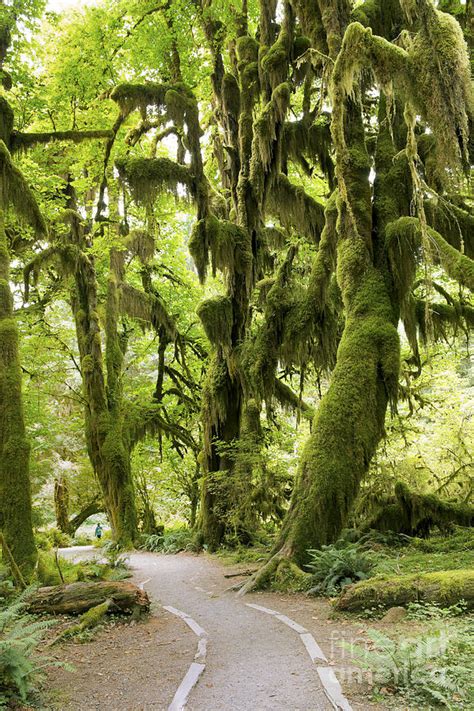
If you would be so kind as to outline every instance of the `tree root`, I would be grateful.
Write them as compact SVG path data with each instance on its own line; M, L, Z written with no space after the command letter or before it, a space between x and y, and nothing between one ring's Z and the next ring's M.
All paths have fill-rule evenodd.
M240 584L237 595L242 596L250 592L271 588L284 592L298 592L308 590L310 586L311 576L303 571L293 561L290 551L283 549L276 553L257 571L252 576L248 581Z

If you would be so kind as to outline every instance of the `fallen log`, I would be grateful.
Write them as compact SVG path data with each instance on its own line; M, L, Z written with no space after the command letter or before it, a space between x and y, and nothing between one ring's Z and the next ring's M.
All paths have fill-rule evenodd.
M150 603L147 593L129 581L103 581L101 582L79 582L63 585L43 587L34 591L28 600L28 611L33 613L68 614L80 614L105 602L109 603L108 612L134 613L145 612L149 609Z
M352 585L345 589L336 604L336 609L343 611L358 611L378 605L389 607L403 606L410 602L424 602L437 603L443 606L450 606L462 600L466 602L468 609L474 609L474 570L466 570L462 569L385 577L375 577Z

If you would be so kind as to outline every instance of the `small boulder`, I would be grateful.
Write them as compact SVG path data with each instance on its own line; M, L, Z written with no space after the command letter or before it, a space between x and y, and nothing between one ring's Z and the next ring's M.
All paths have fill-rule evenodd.
M399 622L405 618L407 614L407 610L403 607L397 606L395 607L391 607L385 614L381 619L381 622L394 624Z

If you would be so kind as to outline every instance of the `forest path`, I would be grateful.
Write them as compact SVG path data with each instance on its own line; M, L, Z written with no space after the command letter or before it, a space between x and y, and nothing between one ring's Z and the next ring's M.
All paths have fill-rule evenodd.
M190 693L187 708L193 711L257 711L269 709L291 711L325 711L334 707L326 698L314 664L297 631L273 616L248 606L249 602L281 611L277 596L271 594L246 596L243 600L228 591L229 581L223 576L229 570L207 555L193 556L185 554L164 556L147 553L134 553L130 558L136 581L143 582L152 599L167 607L171 606L191 617L202 629L201 636L207 635L206 667L197 685Z
M257 593L238 598L228 589L231 583L223 574L234 572L211 556L186 554L170 555L136 552L128 555L135 582L148 592L152 601L152 612L158 618L171 613L177 630L189 640L188 649L196 649L195 660L189 652L175 659L176 673L182 681L173 700L170 693L169 711L178 711L185 704L188 711L327 711L334 708L350 711L349 703L341 696L337 699L340 689L332 687L332 662L313 657L332 657L333 647L332 625L328 620L328 612L314 601L302 596L293 596L276 593ZM67 557L82 558L98 552L84 548L62 551ZM163 708L162 704L147 703L143 708ZM333 702L328 701L323 685L333 694ZM130 677L134 676L133 667L129 672ZM271 612L281 613L281 619ZM155 672L160 679L160 668Z

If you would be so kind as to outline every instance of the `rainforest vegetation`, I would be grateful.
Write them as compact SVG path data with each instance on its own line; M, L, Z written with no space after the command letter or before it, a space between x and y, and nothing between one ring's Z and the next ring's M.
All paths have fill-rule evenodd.
M473 607L474 375L471 335L474 322L474 198L470 173L474 157L474 103L471 56L474 43L474 7L471 0L103 0L94 2L4 0L0 7L0 451L0 599L6 611L26 588L92 579L89 571L61 570L54 548L92 542L95 523L102 522L110 560L97 577L116 582L119 550L208 552L257 563L238 593L264 588L299 590L336 597L340 611L420 602ZM4 673L0 640L0 689L24 687ZM107 612L108 592L82 607ZM394 549L403 551L397 567L388 563Z

